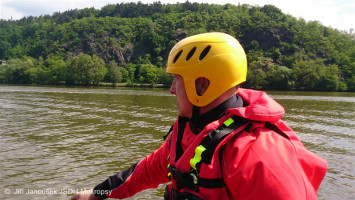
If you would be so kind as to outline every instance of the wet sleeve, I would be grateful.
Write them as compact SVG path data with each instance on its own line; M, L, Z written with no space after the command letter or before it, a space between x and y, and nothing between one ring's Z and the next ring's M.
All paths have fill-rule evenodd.
M111 198L126 198L132 196L141 191L145 189L158 187L159 184L165 183L169 181L167 177L168 173L168 143L167 141L163 143L161 147L143 159L139 162L124 170L110 177L100 184L96 186L93 190L94 195L103 199L108 197Z

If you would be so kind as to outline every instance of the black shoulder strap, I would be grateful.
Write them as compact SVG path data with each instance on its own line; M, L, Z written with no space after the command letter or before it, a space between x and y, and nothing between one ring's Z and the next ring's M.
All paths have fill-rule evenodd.
M185 172L181 172L174 167L170 165L169 169L172 175L176 181L178 191L183 188L189 188L198 191L198 187L213 188L219 188L224 186L223 177L219 178L211 179L207 179L199 177L198 175L201 164L202 163L210 164L214 153L218 145L225 137L237 129L241 127L249 122L249 120L237 116L233 116L225 121L221 126L214 130L210 131L208 135L203 139L198 147L196 147L194 157L190 161L191 169L189 173ZM289 136L283 132L274 124L266 122L265 127L269 128L289 140ZM249 123L243 130L249 131L251 123ZM242 132L241 130L233 136L239 136ZM182 124L180 129L184 128Z
M214 153L216 148L221 141L228 135L248 122L248 120L237 116L233 116L225 121L221 126L214 130L210 131L208 135L202 140L199 146L195 149L195 153L194 157L190 160L191 168L192 166L192 171L195 170L196 174L198 174L201 163L203 163L210 164ZM241 133L241 131L238 133L237 134Z
M205 163L210 164L214 153L219 143L230 133L246 124L248 120L237 116L233 116L225 121L221 126L214 130L210 131L208 135L202 140L199 146L195 149L195 153L194 157L190 160L191 170L190 172L182 172L178 170L173 166L169 166L169 169L173 178L176 180L177 189L179 190L183 188L189 188L197 191L198 187L213 188L219 188L224 186L223 180L222 178L208 179L198 177L198 173L202 162ZM239 134L243 131L241 131L235 134Z
M166 139L170 134L173 130L173 125L172 125L166 135L163 136L163 140L165 141Z
M184 133L186 125L187 121L188 123L188 118L184 117L180 117L178 121L178 131L177 135L176 148L175 152L176 156L175 158L175 162L177 162L183 154L184 153L182 147L181 143L183 138Z

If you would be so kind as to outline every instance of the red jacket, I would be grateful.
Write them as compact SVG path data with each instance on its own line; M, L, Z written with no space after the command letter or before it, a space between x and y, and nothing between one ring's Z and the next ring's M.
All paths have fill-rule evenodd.
M316 194L319 186L326 173L327 165L324 160L307 150L295 134L281 119L284 114L284 108L263 92L252 90L240 89L238 94L248 106L228 109L222 118L209 124L196 136L190 129L187 122L181 142L182 156L175 162L176 139L178 132L178 119L174 125L174 129L168 140L157 150L130 168L116 174L94 188L94 192L101 190L113 190L105 197L116 198L124 198L132 196L138 192L148 188L154 188L163 183L170 182L167 176L169 172L167 168L169 162L181 171L189 173L190 165L185 163L193 157L196 147L208 132L217 128L226 120L234 115L251 120L252 126L247 130L243 130L238 136L228 135L217 148L216 152L222 152L222 158L219 158L218 153L214 154L211 166L201 165L200 176L210 176L207 174L215 174L212 176L222 176L224 184L223 188L218 189L218 192L210 192L215 189L200 188L198 195L204 199L301 199L316 199ZM266 122L276 125L277 129L282 131L286 138L275 131L264 126Z

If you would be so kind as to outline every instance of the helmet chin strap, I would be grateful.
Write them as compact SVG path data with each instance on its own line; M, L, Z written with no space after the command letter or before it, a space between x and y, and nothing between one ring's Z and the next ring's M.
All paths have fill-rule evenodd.
M199 126L200 122L198 118L199 116L200 107L198 107L194 105L193 104L192 115L192 116L190 120L190 126L191 124L190 128L194 130L191 130L196 133L200 132L199 131L198 129L197 131L197 127L201 127Z
M193 119L198 119L200 108L200 107L193 105L192 118Z

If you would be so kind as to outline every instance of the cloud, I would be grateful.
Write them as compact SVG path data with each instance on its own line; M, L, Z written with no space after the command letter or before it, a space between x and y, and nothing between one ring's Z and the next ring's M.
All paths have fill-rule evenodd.
M0 3L0 18L3 19L19 19L23 17L24 16L22 12L16 11L17 10L10 7L6 7L1 5L1 1Z
M343 30L345 29L348 30L351 28L355 28L355 21L352 19L355 19L355 1L351 0L324 0L320 1L316 0L302 0L298 1L293 1L288 3L289 5L280 4L279 8L283 10L283 12L288 13L296 17L301 17L308 21L310 20L315 21L320 21L324 26L329 26Z
M105 5L109 3L114 3L114 0L102 0L98 1L82 0L49 0L51 1L45 0L3 0L3 3L0 4L1 10L1 19L10 19L12 16L15 20L27 16L38 16L48 14L52 14L55 12L61 12L72 9L80 9L88 7L94 7L98 9Z
M17 0L13 1L9 1L4 3L3 5L6 9L7 8L11 9L26 16L30 15L37 16L45 14L48 14L55 11L59 7L54 7L48 2L52 2L50 1L41 1L43 0L35 1L22 1Z

